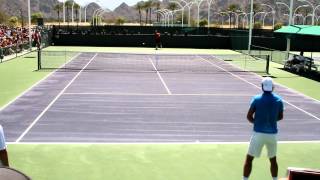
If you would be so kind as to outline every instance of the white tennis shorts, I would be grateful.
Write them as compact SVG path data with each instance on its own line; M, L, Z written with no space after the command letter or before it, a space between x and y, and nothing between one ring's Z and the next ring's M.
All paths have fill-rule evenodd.
M277 134L269 134L253 132L250 142L248 153L250 155L254 157L260 157L263 147L266 146L268 154L268 157L271 158L275 157L277 153Z

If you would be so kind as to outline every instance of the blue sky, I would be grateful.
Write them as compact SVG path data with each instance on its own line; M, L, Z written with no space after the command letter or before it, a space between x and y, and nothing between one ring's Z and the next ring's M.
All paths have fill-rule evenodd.
M104 7L105 8L109 8L107 9L113 10L117 7L123 2L124 2L131 6L132 5L136 4L136 3L141 0L76 0L74 1L82 5L86 4L90 2L97 2L99 5ZM63 0L59 0L61 1Z

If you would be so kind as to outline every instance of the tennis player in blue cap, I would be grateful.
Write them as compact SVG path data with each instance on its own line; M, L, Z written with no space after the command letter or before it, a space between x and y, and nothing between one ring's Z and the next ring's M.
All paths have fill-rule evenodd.
M276 157L277 151L277 132L278 134L277 122L283 119L283 114L284 108L283 103L281 97L274 93L273 92L274 87L272 79L269 76L263 79L261 84L263 93L255 96L251 102L251 104L247 116L248 121L253 124L253 133L251 138L248 152L246 158L244 166L243 175L243 180L248 180L252 169L252 162L254 158L259 157L264 146L266 146L271 165L270 169L273 180L278 180L278 166Z

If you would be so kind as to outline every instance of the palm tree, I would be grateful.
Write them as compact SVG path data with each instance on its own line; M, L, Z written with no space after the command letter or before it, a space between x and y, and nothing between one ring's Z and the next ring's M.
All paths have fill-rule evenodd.
M229 19L230 29L231 27L231 20L232 14L233 14L240 10L240 8L239 4L230 4L227 9L227 12L229 12ZM233 24L235 24L235 20L236 16L234 14L234 19Z
M150 4L149 9L149 21L151 25L152 23L152 10L155 5L153 0L148 0Z
M177 8L177 4L175 3L169 3L167 8L172 11L175 11ZM174 17L172 18L175 19ZM174 12L173 15L174 16Z
M72 8L73 1L72 0L68 0L65 2L66 13L67 19L68 24L69 22L69 12Z
M59 25L60 27L60 12L63 11L63 6L60 2L54 6L54 10L57 12Z
M142 25L142 16L141 11L143 8L144 3L145 2L141 1L139 2L135 5L135 9L138 10L139 14L139 18L140 26Z
M80 18L78 17L79 13L80 5L76 3L75 2L74 6L76 18L76 19L78 25L79 20L81 17Z
M156 9L157 11L160 10L161 4L162 3L158 0L155 0L153 3L153 5ZM160 17L159 13L157 13L156 18L157 20L155 21L160 22Z
M145 1L143 5L143 9L145 9L146 13L146 22L145 20L146 24L148 24L148 20L149 10L152 4L152 1L147 1L146 2Z

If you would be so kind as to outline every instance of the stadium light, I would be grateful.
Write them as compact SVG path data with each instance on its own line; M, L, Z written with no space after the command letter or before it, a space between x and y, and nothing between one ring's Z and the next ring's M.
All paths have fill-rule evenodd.
M297 24L294 22L296 22L296 17L301 17L302 19L302 25L304 25L304 16L301 14L294 14L293 19L293 25ZM296 23L298 24L300 23Z
M208 29L210 26L210 14L211 4L215 1L213 0L207 0L208 10Z
M290 12L290 7L286 4L282 2L276 2L277 5L282 5L288 8L288 12ZM290 24L289 21L290 23L290 19L289 14L283 14L288 16L288 24Z
M170 18L168 12L163 10L159 10L156 12L158 12L164 15L164 23L165 27L168 26L169 26L170 20Z
M65 10L66 12L65 4L65 0L62 0L63 4L63 21L65 24L66 20L66 13Z
M222 28L224 24L223 23L223 15L221 13L213 12L213 14L219 15L221 18L221 22ZM219 24L219 18L218 20L218 26Z
M88 7L90 3L89 2L86 6L85 4L84 11L84 22L87 23L87 7Z
M71 15L72 17L72 23L74 23L74 6L75 2L73 0L71 11L72 11Z
M107 13L111 11L103 9L102 10L98 12L96 16L97 16L98 25L100 24L98 23L102 24L102 17L104 13ZM98 20L99 20L101 21L99 22ZM98 18L99 16L99 19Z
M312 6L312 25L314 25L315 16L315 12L316 8L310 1L304 0L298 0L299 2L303 2L307 3L311 8Z
M224 15L227 15L229 20L230 19L230 14L226 12L220 12L221 15L222 15L222 17L224 17ZM231 26L231 22L229 21L229 27ZM222 25L223 26L223 24ZM223 18L224 19L224 18Z
M231 11L227 11L227 13L231 14L235 14L234 15L236 18L236 27L238 27L238 17L239 15L235 12ZM230 25L231 27L231 23L230 21Z
M245 23L246 21L248 25L248 19L247 21L248 15L248 14L244 12L243 12L239 14L238 17L239 18L243 15L242 21L242 25L243 29L245 27ZM239 23L239 20L238 21Z
M192 2L187 3L188 11L188 25L190 28L191 24L191 8L194 2L190 1ZM183 0L182 0L180 1L187 2Z
M271 6L267 4L260 4L263 6L269 7L272 11L265 14L264 19L265 19L266 16L271 13L273 17L272 22L272 29L274 29L275 19L275 12L276 12L274 8ZM264 26L264 20L263 21L263 28Z
M83 6L79 5L79 23L81 23L82 19L82 12L81 11L82 7Z
M171 25L173 28L174 20L173 13L174 15L173 11L171 11L167 9L163 9L163 11L165 11L168 15L169 23L170 25L170 14L172 18L172 25Z
M171 3L175 3L179 5L181 9L182 13L182 20L181 27L184 27L184 9L186 5L184 6L180 3L177 1L170 1Z
M200 25L200 10L201 2L202 4L203 0L196 0L193 2L197 3L198 12L197 19L197 27L201 26Z
M156 10L155 12L161 15L163 20L162 19L162 24L164 24L165 27L166 25L166 14L164 13L160 10ZM164 21L165 22L163 22L163 21Z
M95 9L92 15L92 21L93 25L96 25L96 23L95 19L97 11L101 10L101 8L97 8L99 9Z
M248 46L248 54L250 54L251 50L252 38L253 22L253 14L254 16L253 7L253 0L251 0L250 3L250 16L249 31L249 38L248 43L249 41Z

